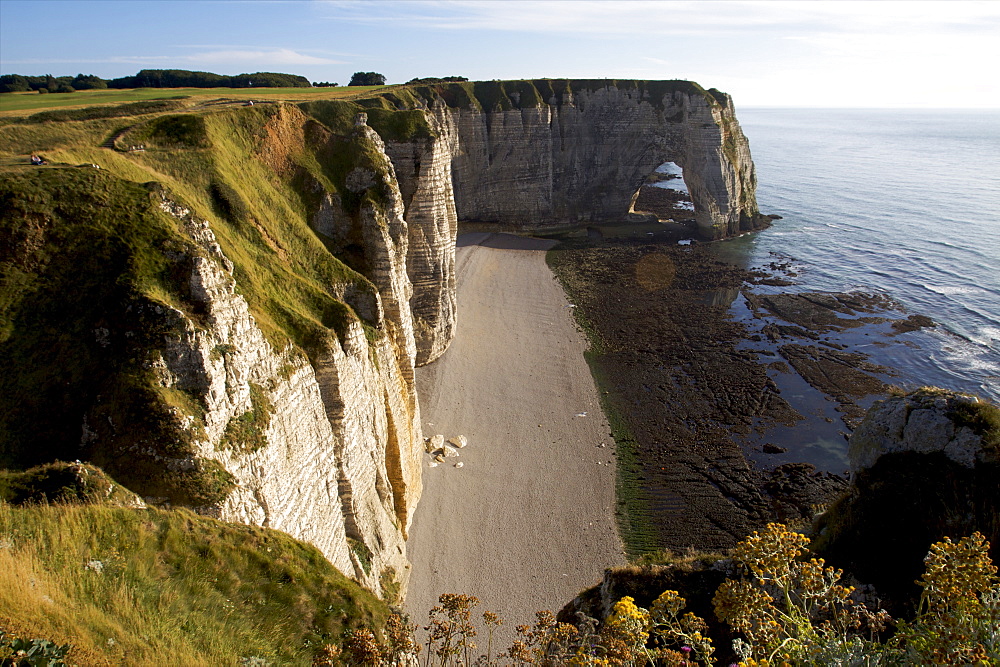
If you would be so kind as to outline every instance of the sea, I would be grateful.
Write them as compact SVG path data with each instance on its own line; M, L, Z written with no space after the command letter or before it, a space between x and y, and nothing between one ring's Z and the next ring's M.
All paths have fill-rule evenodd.
M903 334L888 344L882 336L854 335L850 349L891 370L880 379L907 390L928 385L969 393L1000 403L1000 110L850 110L738 108L739 121L749 141L758 177L757 202L762 213L782 216L770 228L713 244L720 258L750 269L772 270L776 264L784 267L794 284L785 286L753 285L754 292L861 292L888 296L907 313L929 316L937 326ZM770 372L784 398L807 419L792 426L774 426L738 441L748 457L765 469L790 461L805 461L832 472L847 471L846 429L835 404L793 373ZM753 332L762 326L742 295L728 295L731 318L744 321ZM776 351L748 340L743 347L761 354L762 362L781 360ZM785 454L766 454L765 443L781 447ZM872 395L857 401L865 409L881 396ZM660 187L683 187L680 180L656 184ZM657 171L673 174L669 163Z
M861 291L887 294L912 313L930 316L939 326L925 330L918 346L897 346L877 359L899 371L899 385L933 385L976 394L1000 403L1000 110L851 110L738 108L738 118L750 145L758 176L757 200L762 213L782 215L769 229L725 242L727 251L744 257L749 266L763 266L785 257L795 267L795 291Z

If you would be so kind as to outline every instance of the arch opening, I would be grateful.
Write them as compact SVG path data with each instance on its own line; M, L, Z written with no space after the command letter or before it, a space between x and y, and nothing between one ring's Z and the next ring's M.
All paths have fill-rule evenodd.
M645 178L643 183L633 195L629 213L635 216L642 216L651 221L655 219L662 223L676 223L695 229L697 225L694 205L683 177L683 169L674 162L664 162Z

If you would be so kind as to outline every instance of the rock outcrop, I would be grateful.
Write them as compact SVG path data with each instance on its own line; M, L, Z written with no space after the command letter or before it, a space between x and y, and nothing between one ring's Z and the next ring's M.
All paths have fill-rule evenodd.
M406 267L414 291L410 301L416 346L416 365L425 365L440 356L453 338L457 312L455 264L455 241L457 237L457 216L452 177L452 159L459 149L456 131L447 114L441 109L432 117L437 136L424 140L390 141L385 148L395 167L409 231Z
M696 210L699 231L705 238L721 238L766 226L767 220L758 213L755 197L756 177L749 147L737 121L730 96L716 91L706 91L687 81L547 81L493 82L415 89L426 109L433 134L451 151L455 203L459 220L495 222L525 228L561 223L624 218L645 178L666 161L679 164Z
M995 482L1000 471L1000 408L977 398L939 389L924 388L903 396L891 397L874 405L850 438L851 484L845 495L821 518L816 550L866 583L875 584L883 594L900 604L912 603L919 590L913 584L923 570L923 559L930 545L946 537L958 539L979 530L996 547L1000 538L1000 489Z

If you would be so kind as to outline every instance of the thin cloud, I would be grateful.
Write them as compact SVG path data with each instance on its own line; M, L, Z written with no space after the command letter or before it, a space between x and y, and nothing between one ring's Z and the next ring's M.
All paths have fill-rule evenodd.
M89 59L34 59L4 60L9 64L21 65L74 64L121 64L154 65L182 64L187 65L228 65L234 67L261 66L282 66L343 64L347 61L336 60L309 55L288 49L276 48L255 50L243 49L217 50L181 55L162 55L148 56L128 55Z
M476 30L541 33L700 35L720 35L758 31L796 31L800 33L905 30L992 32L1000 16L1000 2L878 2L847 0L806 2L738 1L697 2L680 0L623 0L611 2L598 0L545 0L534 2L512 2L508 0L421 0L370 2L323 0L318 4L326 18L363 24L409 26L415 29Z
M340 64L344 62L327 58L316 57L284 48L269 50L233 50L211 51L189 55L185 57L189 61L232 64L245 63L286 65L317 65Z

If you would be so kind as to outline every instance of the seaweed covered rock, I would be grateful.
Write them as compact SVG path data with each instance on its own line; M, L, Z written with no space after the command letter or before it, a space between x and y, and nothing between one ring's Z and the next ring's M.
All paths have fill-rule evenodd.
M1000 541L1000 487L996 482L1000 467L1000 408L975 397L933 388L923 388L905 395L891 397L875 404L850 439L852 482L844 496L820 519L815 549L830 561L877 587L895 605L913 604L918 592L915 582L923 568L927 545L947 537L958 539L979 530L995 547Z

